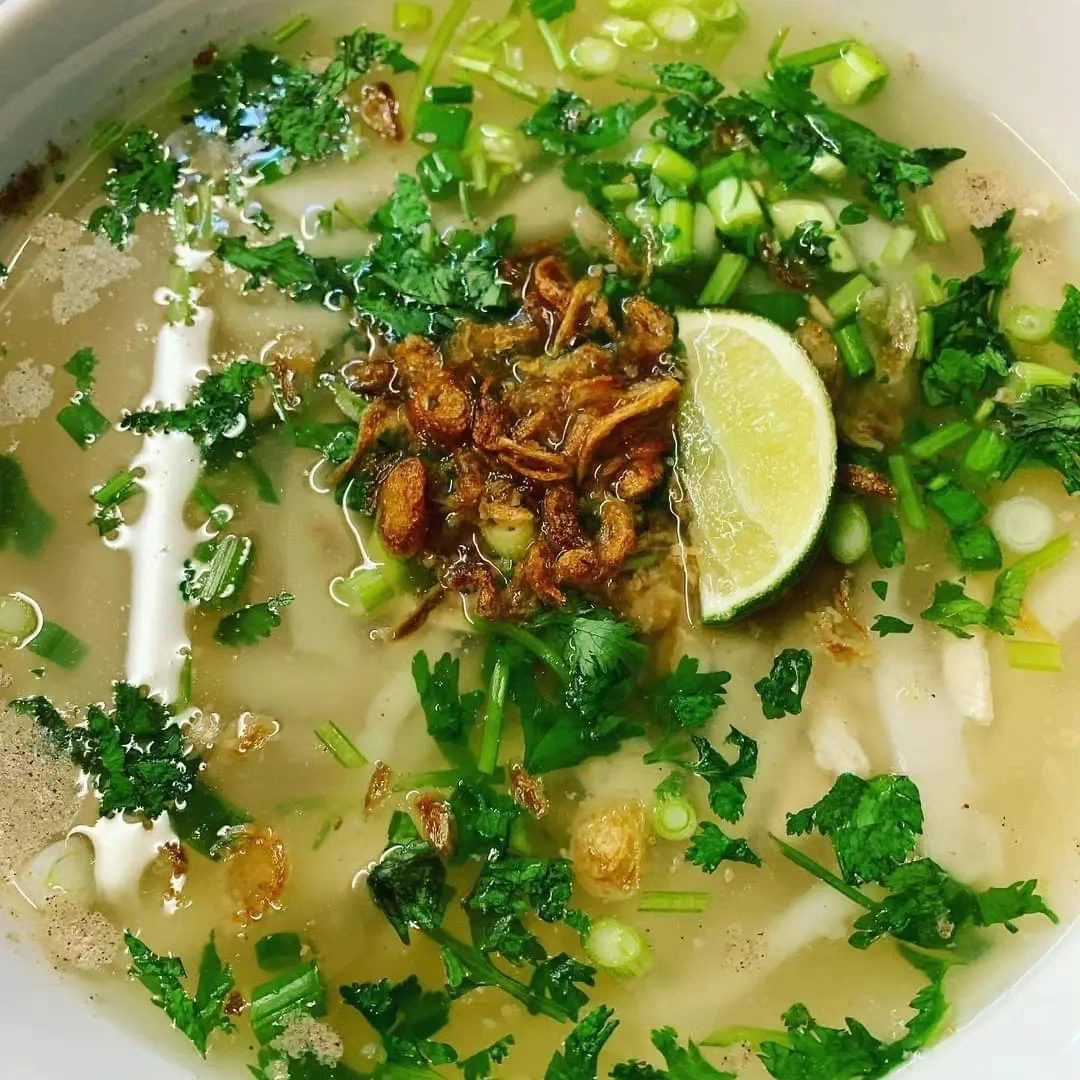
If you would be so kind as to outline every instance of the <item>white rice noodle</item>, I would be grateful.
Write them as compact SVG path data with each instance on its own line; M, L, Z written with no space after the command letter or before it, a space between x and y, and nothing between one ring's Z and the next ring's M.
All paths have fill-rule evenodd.
M976 788L964 741L965 715L955 704L938 669L937 657L913 635L890 637L888 653L876 667L874 678L880 709L893 750L895 771L908 775L920 789L925 816L924 845L927 854L964 880L978 881L998 875L1003 864L1000 832L977 807Z
M1052 636L1059 637L1071 629L1080 619L1080 548L1076 548L1060 563L1034 578L1025 597L1025 610Z
M962 639L949 636L942 645L942 671L951 702L964 719L982 725L990 725L994 719L994 708L990 659L984 632L976 630L971 638Z
M869 758L855 734L848 719L833 708L819 709L810 720L807 731L814 755L815 762L821 770L835 776L845 773L852 773L865 777L871 772Z

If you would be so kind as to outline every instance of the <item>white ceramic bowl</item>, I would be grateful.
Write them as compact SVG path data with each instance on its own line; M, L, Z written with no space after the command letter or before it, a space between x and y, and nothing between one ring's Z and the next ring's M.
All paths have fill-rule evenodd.
M0 0L0 177L39 155L49 140L73 143L94 119L121 109L139 83L189 59L205 41L260 22L261 0ZM1022 136L1073 191L1080 191L1080 79L1076 44L1080 37L1080 4L1075 0L955 0L769 0L769 10L791 8L790 22L801 27L818 20L849 29L895 51L909 50L926 68L947 76L954 90ZM97 1080L186 1080L205 1073L156 1017L143 1040L136 1039L87 998L85 985L60 978L22 938L17 922L5 942L0 989L0 1028L3 1044L1 1073L6 1080L58 1080L76 1076ZM1080 924L1059 934L1020 980L955 1035L903 1071L912 1080L1078 1080L1080 1076ZM358 17L366 2L382 5L390 0L356 0ZM754 0L743 0L753 17Z

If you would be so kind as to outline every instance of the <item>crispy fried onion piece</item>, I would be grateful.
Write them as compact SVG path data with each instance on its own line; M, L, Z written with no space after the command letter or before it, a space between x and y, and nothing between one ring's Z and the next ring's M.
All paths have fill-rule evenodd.
M390 141L399 142L404 138L399 117L399 105L392 89L386 81L372 84L366 84L361 88L359 114L362 121L379 136Z
M425 593L412 612L401 621L392 631L391 639L396 641L404 639L421 628L426 622L429 617L439 606L445 598L447 591L444 585L438 583Z
M620 404L610 412L600 417L589 428L578 453L577 475L579 482L585 479L591 465L603 447L623 426L647 417L652 418L674 407L681 395L681 384L671 376L645 380L632 386Z
M230 845L226 857L226 876L230 896L234 904L234 917L243 924L259 920L270 910L280 910L280 900L289 877L289 864L284 844L269 828L260 830L249 829L239 833Z
M334 470L331 479L333 486L337 487L346 480L364 456L370 452L381 438L390 433L404 430L411 438L411 429L403 408L392 401L384 400L377 400L363 411L358 429L356 441L349 458Z
M880 498L891 499L895 497L895 488L889 479L881 473L871 468L855 464L843 464L838 467L837 482L840 487L854 494Z
M619 354L624 363L639 365L653 365L671 349L675 339L675 321L669 313L645 297L638 295L630 298L623 303L623 311L625 323L623 333L619 343Z
M800 321L793 335L806 352L821 378L830 395L836 393L842 381L843 372L838 349L834 338L825 326L813 319L805 318Z
M422 834L441 856L447 856L453 852L456 843L455 824L451 807L447 801L434 795L424 794L416 801L416 808L420 821Z
M837 662L848 663L864 659L869 655L869 632L855 615L851 605L851 577L846 573L834 592L833 605L822 608L813 618L817 635L823 646Z
M521 763L515 761L509 765L509 784L511 795L516 803L537 819L543 818L550 808L550 803L546 795L542 778L529 773Z
M599 274L587 276L577 281L573 287L551 347L553 352L560 353L572 346L579 338L588 336L600 329L612 339L616 336L617 330L611 317L608 303L602 292L604 279Z
M607 500L601 508L601 528L595 543L587 544L562 552L555 561L555 578L560 585L569 584L584 588L604 583L616 575L633 552L636 545L636 528L633 511L628 504L617 500Z
M451 448L461 443L470 431L473 410L471 396L459 386L450 373L444 369L441 355L436 347L425 339L413 334L394 347L392 355L394 365L401 377L406 390L409 421L419 436L440 446Z
M427 470L423 462L415 457L400 461L387 475L380 488L377 507L377 522L380 534L387 548L392 554L404 558L415 556L422 549L428 528L429 503Z
M379 759L375 764L365 797L364 806L365 815L369 815L381 806L390 796L392 792L393 775L391 767Z
M500 606L498 580L492 567L477 557L476 552L470 548L460 560L451 567L446 576L445 583L448 588L470 597L476 614L485 619L495 619L500 617Z
M457 327L446 345L446 356L451 367L459 367L508 356L522 350L537 348L541 342L541 332L533 322L489 325L463 321Z
M560 590L554 576L554 565L555 555L550 544L541 538L531 545L520 565L518 572L521 581L536 597L549 606L560 607L566 603L566 595Z
M516 441L506 436L500 436L496 442L497 453L500 462L518 474L543 484L550 484L569 479L573 472L573 464L565 455L521 442Z
M603 898L627 897L640 890L643 866L648 844L647 817L643 805L636 800L615 803L580 816L573 827L570 850L576 877L580 885L592 895Z
M606 299L602 294L603 278L599 275L591 275L575 282L563 260L549 254L535 262L524 292L525 307L533 323L548 330L551 352L563 352L576 340L601 330L614 339L617 333Z

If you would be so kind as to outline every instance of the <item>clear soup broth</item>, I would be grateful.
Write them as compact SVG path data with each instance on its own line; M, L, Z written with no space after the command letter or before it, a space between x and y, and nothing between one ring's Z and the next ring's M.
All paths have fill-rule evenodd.
M866 1024L881 1056L813 1075L871 1076L924 1048L908 1005L921 986L944 987L954 1010L924 1013L936 1038L1003 988L1076 913L1080 742L1073 731L1080 590L1074 499L1080 295L1062 305L1076 200L1028 149L887 39L859 45L776 6L518 3L466 4L320 5L304 17L274 4L242 40L218 40L46 170L45 190L8 217L3 232L0 531L3 728L0 857L19 934L35 937L72 982L192 1069L270 1077L439 1076L496 1043L466 1076L658 1076L658 1028L700 1045L699 1076L799 1076L799 1001L821 1025ZM747 312L782 326L769 345L751 346L721 405L707 400L710 365L734 364L739 324L698 332L697 309ZM828 437L822 470L783 448L777 379ZM753 474L768 464L793 480L782 543L756 513ZM374 1005L414 976L432 998ZM218 999L184 1019L202 971ZM906 151L922 145L966 148L952 164ZM181 1030L168 1039L143 981ZM793 20L766 85L773 33Z

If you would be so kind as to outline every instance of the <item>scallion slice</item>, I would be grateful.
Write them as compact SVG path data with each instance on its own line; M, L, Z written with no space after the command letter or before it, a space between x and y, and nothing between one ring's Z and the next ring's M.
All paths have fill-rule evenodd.
M1009 337L1020 342L1030 344L1044 344L1052 338L1058 312L1052 308L1024 305L1011 310L1003 321L1003 326Z
M93 404L88 398L81 396L57 413L57 421L61 426L78 445L85 449L97 442L111 428L111 423Z
M606 917L593 921L584 942L585 952L597 967L623 977L636 977L644 974L651 968L653 960L651 947L642 933L624 921L613 917Z
M645 913L700 913L706 910L709 900L709 894L701 891L676 891L653 891L643 892L639 898L638 911Z
M1022 641L1012 639L1007 642L1007 653L1009 666L1014 669L1044 672L1055 672L1064 670L1062 648L1058 642L1049 642Z
M316 736L337 760L342 765L347 768L359 768L367 764L368 760L336 723L329 721L315 728Z
M836 331L834 336L842 359L849 374L856 379L862 379L871 376L876 369L875 360L857 324L851 323Z
M871 544L871 530L869 520L865 510L858 502L852 499L843 499L838 501L831 511L827 528L827 544L830 555L842 565L849 566L859 562L869 552Z
M896 489L899 506L906 521L914 530L925 531L929 526L924 506L907 461L902 455L893 455L888 458L888 462L891 478Z
M312 961L301 965L255 988L252 994L250 1009L250 1021L253 1032L260 1043L265 1044L280 1034L289 1017L298 1013L304 1013L318 1018L326 1013L326 994L316 963Z
M658 836L668 841L679 841L687 839L695 832L698 820L696 812L691 802L686 797L677 796L673 797L658 797L653 807L652 814L653 827Z
M87 646L67 629L46 619L37 633L25 646L29 651L61 667L69 669L76 667L84 658L88 650Z
M925 203L918 207L917 216L924 238L928 244L943 245L948 243L949 237L935 209L932 205Z
M410 2L399 2L394 5L393 20L394 29L399 32L422 32L427 30L431 27L433 20L433 11L430 5Z
M721 306L728 303L737 289L750 264L747 256L732 252L724 252L719 260L699 297L699 306Z

